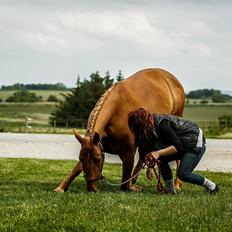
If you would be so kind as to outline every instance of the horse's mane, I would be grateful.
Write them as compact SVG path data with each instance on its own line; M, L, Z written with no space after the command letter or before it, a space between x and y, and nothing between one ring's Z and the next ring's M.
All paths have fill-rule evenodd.
M109 93L113 90L117 83L115 84L113 84L109 89L105 91L103 95L100 97L91 113L90 114L88 121L87 128L87 134L90 134L92 132L96 122L97 118L104 103L109 95Z

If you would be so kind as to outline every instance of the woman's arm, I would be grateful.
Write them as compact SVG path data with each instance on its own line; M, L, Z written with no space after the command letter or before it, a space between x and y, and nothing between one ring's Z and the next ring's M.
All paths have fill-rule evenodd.
M161 157L173 155L177 153L177 149L172 145L170 146L169 146L163 149L156 151L151 152L152 156L156 159L160 158Z
M169 121L164 119L164 120L161 121L157 127L158 136L159 136L164 143L168 146L174 146L174 147L178 153L181 153L183 150L183 145L178 136L172 127L170 122ZM170 149L167 150L170 152Z

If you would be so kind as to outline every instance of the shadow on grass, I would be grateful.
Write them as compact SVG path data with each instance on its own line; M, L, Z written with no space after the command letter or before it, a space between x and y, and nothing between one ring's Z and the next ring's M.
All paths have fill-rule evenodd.
M50 193L54 192L54 189L58 187L60 183L59 181L49 181L33 180L17 179L19 180L10 179L6 179L4 180L0 180L0 191L3 192L7 191L8 192L17 192L21 191L28 192L45 192ZM79 178L74 181L66 192L77 194L82 193L88 193L85 180L81 178ZM109 185L102 181L100 181L98 187L99 191L103 193L108 193L106 192L113 193L117 193L124 192L120 188L120 186L113 186ZM151 183L148 187L145 183L139 183L138 185L140 186L143 192L153 193L155 192L154 190L155 184L151 186ZM119 183L113 180L112 180L112 182ZM131 191L127 191L125 192L130 192Z

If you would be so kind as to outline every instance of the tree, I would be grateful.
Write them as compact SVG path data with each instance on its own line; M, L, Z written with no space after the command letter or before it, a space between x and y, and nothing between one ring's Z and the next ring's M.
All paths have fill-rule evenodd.
M208 101L204 99L199 102L202 104L208 104Z
M118 81L120 81L124 79L124 75L123 77L122 72L120 69L116 77L117 82Z
M70 126L77 126L77 119L81 119L87 121L89 115L91 111L94 107L97 101L101 96L104 92L106 90L113 84L114 79L111 78L109 72L106 72L105 76L101 77L98 71L91 74L89 80L84 78L84 81L80 81L80 77L78 75L77 81L76 88L72 90L68 95L63 95L65 99L59 103L56 109L52 114L50 121L52 125L54 120L56 120L56 125L61 126L67 125L67 121Z
M3 85L1 88L1 90L18 90L22 89L35 90L68 90L68 88L62 83L59 82L55 84L39 84L41 83L35 84L25 84L17 83L13 85L5 86Z
M47 98L47 102L58 102L59 101L57 97L53 95L49 95L48 100Z
M197 89L199 90L194 90L189 92L186 96L187 98L198 99L206 98L210 98L214 95L220 95L221 93L221 91L220 90L208 89Z
M198 99L209 100L210 98L213 102L217 103L221 103L226 102L226 101L231 99L232 97L228 95L224 94L222 94L220 90L210 89L200 89L198 90L190 91L186 96L187 98Z
M212 101L215 103L223 103L230 99L230 97L228 98L227 96L220 94L216 94L212 96Z
M42 97L41 96L37 96L36 94L29 91L25 89L21 89L21 90L14 92L13 95L10 96L4 101L9 102L38 102L42 101Z

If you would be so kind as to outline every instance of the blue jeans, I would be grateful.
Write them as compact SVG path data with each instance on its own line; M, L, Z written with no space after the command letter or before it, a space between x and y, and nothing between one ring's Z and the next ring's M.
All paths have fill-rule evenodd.
M169 161L179 159L181 160L180 165L177 171L177 175L180 180L194 184L200 185L202 186L204 182L205 178L201 175L193 173L192 172L199 162L204 154L206 149L205 144L203 141L203 145L200 149L198 153L191 152L187 152L181 156L176 155L172 156L164 157L160 159L161 163L160 164L161 170L161 174L164 180L167 180L172 179L172 173L170 167L168 163Z

